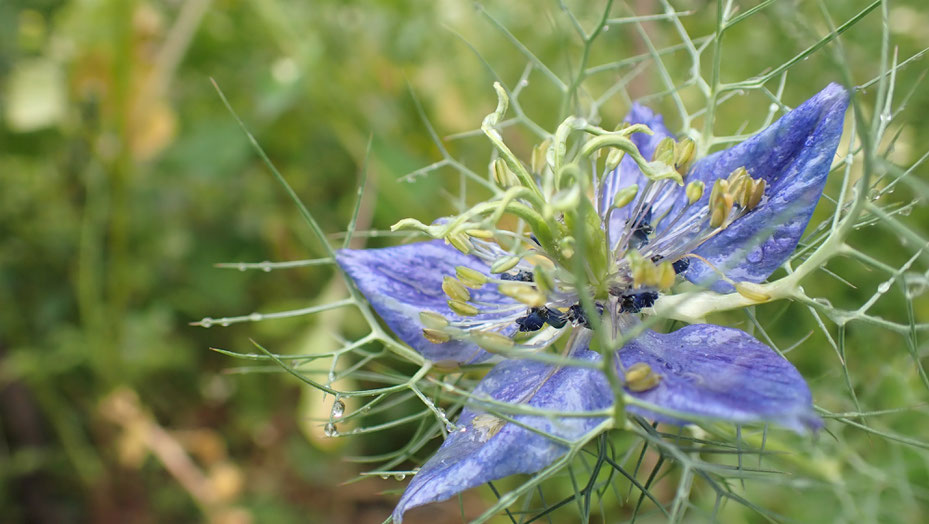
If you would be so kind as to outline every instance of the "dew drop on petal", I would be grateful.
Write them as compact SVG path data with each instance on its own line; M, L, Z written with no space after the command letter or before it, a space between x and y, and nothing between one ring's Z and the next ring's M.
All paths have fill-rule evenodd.
M344 402L340 399L336 399L333 403L331 410L331 418L336 419L341 418L344 414L345 410L345 406Z

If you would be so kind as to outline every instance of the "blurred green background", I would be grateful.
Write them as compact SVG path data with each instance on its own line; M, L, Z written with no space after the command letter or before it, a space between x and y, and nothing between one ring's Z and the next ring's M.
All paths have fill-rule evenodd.
M0 521L150 522L211 520L217 522L382 522L396 499L381 493L403 485L378 478L341 486L361 469L339 455L381 452L403 444L403 432L365 439L324 439L313 416L323 417L330 405L286 375L239 373L238 362L208 350L212 346L250 352L249 336L278 352L317 351L329 328L358 321L330 315L204 329L187 325L198 319L304 307L343 295L327 266L266 273L216 269L214 262L300 259L320 256L298 214L255 155L208 80L213 78L327 232L342 232L350 217L368 141L368 185L358 229L383 229L404 216L427 220L451 211L458 180L451 171L401 184L398 177L441 159L416 111L413 92L441 136L475 129L494 106L492 74L458 35L470 42L508 85L515 86L527 61L469 1L442 1L2 0L0 12ZM778 65L830 30L818 3L779 1L727 35L723 79L739 80ZM863 329L850 370L864 408L901 407L927 401L905 349L881 355L872 350L902 341ZM487 2L486 9L558 73L575 68L580 48L557 2ZM812 383L818 403L836 411L853 409L833 352L817 332L792 359ZM875 11L844 36L844 49L857 84L879 72L880 19ZM897 125L903 130L892 159L907 166L921 156L929 137L929 97L919 88ZM920 0L893 3L888 12L901 59L929 45L929 16ZM792 71L783 100L793 106L839 77L829 47ZM662 90L657 70L634 63L591 78L594 92L626 80L631 99ZM633 25L618 25L593 50L591 66L648 52ZM529 115L550 130L559 122L557 95L536 73L521 99ZM926 455L917 455L898 481L916 486L902 521L926 517ZM869 297L877 277L850 267L845 278L868 281L860 292L832 279L816 283L815 292L838 302ZM692 0L673 4L692 13L681 20L693 37L712 33L716 4ZM750 115L759 122L765 106L736 100L721 109L717 131L735 133ZM794 341L816 327L803 308L777 309L779 337ZM483 175L490 150L479 137L450 142L451 153ZM905 261L892 235L872 230L861 237L890 264ZM660 21L643 24L658 47L680 44L676 28ZM618 95L602 107L605 127L621 120L630 99ZM924 411L899 418L897 432L926 436ZM643 0L615 6L616 17L660 12L663 8ZM590 24L602 9L601 2L568 2L583 23ZM915 85L926 63L920 60L898 76L901 93ZM866 2L829 3L837 24L864 7ZM859 453L873 444L898 462L908 455L858 434ZM456 503L430 514L430 521L460 521ZM881 315L906 321L902 300L879 306ZM466 494L466 507L485 508L486 489ZM687 72L687 56L667 56L673 74ZM914 303L923 322L929 309L924 296ZM514 134L517 149L525 154L533 143ZM356 238L356 245L386 245L389 240ZM909 221L925 225L926 209L916 209ZM657 97L648 103L670 111L670 101Z

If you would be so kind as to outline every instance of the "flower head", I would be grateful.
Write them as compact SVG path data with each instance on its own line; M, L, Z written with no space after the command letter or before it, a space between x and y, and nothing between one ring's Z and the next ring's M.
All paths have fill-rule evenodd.
M698 418L740 423L769 422L800 432L820 427L806 382L787 360L745 332L711 324L696 324L665 334L642 328L642 319L682 278L720 293L735 292L762 301L753 285L763 281L792 254L821 194L841 135L848 96L842 87L832 84L760 133L733 147L698 159L693 139L675 140L658 115L636 104L623 126L611 132L569 117L549 140L536 149L528 169L506 147L493 127L507 108L502 89L498 109L485 120L483 129L502 153L492 170L502 193L456 216L427 225L408 218L394 227L424 231L438 240L382 249L340 251L337 260L397 336L430 360L467 364L507 355L480 382L443 446L417 473L394 512L398 523L407 509L447 498L467 488L512 474L537 472L564 456L566 445L605 427L603 412L616 400L610 381L617 378L630 402L625 411L657 421L679 425ZM542 351L566 335L564 355L584 366L554 365L515 357ZM506 420L486 412L487 401L531 408ZM524 235L496 228L503 214L517 215L532 231ZM545 417L530 411L599 412L597 416ZM603 179L583 170L600 160L608 170ZM570 136L581 133L587 138L569 146Z

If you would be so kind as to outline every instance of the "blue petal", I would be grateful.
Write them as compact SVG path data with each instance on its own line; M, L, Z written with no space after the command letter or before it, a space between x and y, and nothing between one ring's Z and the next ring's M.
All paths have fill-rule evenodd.
M721 419L737 423L772 422L798 432L820 428L821 422L813 411L811 394L805 381L793 365L767 346L743 331L710 324L690 325L667 335L648 330L620 350L620 359L627 368L637 362L647 363L661 378L655 388L642 392L628 392L634 397L676 412ZM685 424L679 419L635 406L628 406L627 410L658 421L675 424Z
M849 101L847 90L836 84L831 84L822 91L755 136L738 145L699 160L687 177L686 181L703 180L707 188L702 201L695 204L695 209L706 205L713 182L718 178L727 176L736 168L744 166L753 177L767 180L766 201L695 250L735 281L761 282L782 264L794 250L822 193L842 133L845 112ZM731 293L732 286L719 280L711 268L695 259L685 275L690 281L708 283L714 281L713 290ZM687 198L680 195L675 208L679 210Z
M388 248L360 250L343 249L337 252L336 261L352 279L376 311L399 338L430 360L463 363L473 363L485 360L491 355L469 342L453 340L443 344L433 344L423 337L419 313L426 310L438 313L453 321L463 319L449 309L442 287L443 276L455 276L455 266L465 266L489 274L489 268L477 257L463 254L440 240L435 240ZM473 300L500 305L514 305L515 301L497 292L496 286L486 284L481 290L470 290ZM479 320L494 318L491 313L468 318ZM516 329L514 324L506 334L510 335Z
M655 113L649 108L638 103L634 103L624 121L631 124L645 124L655 133L650 136L644 133L635 133L629 137L645 158L649 161L661 140L672 135L664 125L663 117ZM640 171L636 163L626 155L621 161L618 167L605 176L602 185L599 208L603 217L612 204L616 192L633 184L638 184L640 190L644 188L648 180ZM623 220L631 205L613 213L613 220Z
M494 435L486 420L505 422L466 408L458 421L459 429L451 433L437 452L415 475L400 500L393 514L394 521L399 523L407 510L420 505L443 500L472 487L517 473L533 473L549 465L567 451L565 447L543 436L512 423L506 423ZM475 389L475 399L485 394L498 401L527 404L534 407L563 411L587 411L603 409L612 403L612 395L604 376L599 370L575 367L555 367L536 362L511 360L503 362L494 367ZM597 426L602 418L569 417L553 420L545 417L520 415L514 418L521 423L568 440L577 440ZM591 361L599 359L599 354L580 348L573 357ZM475 425L475 416L481 417Z

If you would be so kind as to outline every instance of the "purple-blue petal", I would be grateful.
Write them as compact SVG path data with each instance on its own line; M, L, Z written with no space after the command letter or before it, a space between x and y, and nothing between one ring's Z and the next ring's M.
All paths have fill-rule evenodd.
M771 422L798 432L819 429L821 422L813 410L811 394L805 381L793 365L767 346L743 331L710 324L690 325L667 335L648 330L620 350L620 359L627 368L638 362L645 362L661 377L656 388L641 392L629 392L632 396L675 412L730 421L736 423ZM661 422L683 424L679 419L635 406L627 406L627 410Z
M454 340L441 344L433 344L423 337L419 313L423 311L437 312L452 321L463 318L450 310L442 286L443 276L454 276L456 266L464 266L489 274L489 269L479 258L464 254L440 240L434 240L387 248L359 250L344 249L337 252L336 261L353 280L375 310L399 338L430 360L463 363L476 363L490 358L490 354L469 342ZM499 305L514 305L514 301L498 292L496 286L486 285L481 289L470 291L473 300ZM479 320L494 318L491 313L468 318ZM514 325L506 335L516 330Z
M507 423L495 434L489 434L485 423L475 427L474 420L481 413L466 408L457 422L459 429L451 433L433 457L429 459L412 479L393 513L394 522L399 523L407 510L427 503L441 501L472 487L517 473L533 473L549 465L567 451L561 444L513 423ZM612 396L604 375L597 369L573 367L556 367L526 360L509 360L496 365L474 390L475 399L485 394L500 402L521 403L534 407L562 411L591 411L605 408L612 403ZM513 418L521 423L567 440L576 440L595 428L602 418L588 417L568 417L555 420L537 416L520 415ZM599 359L599 354L585 349L580 349L573 354L575 358L593 361Z
M624 121L630 124L645 124L653 131L654 135L648 135L644 133L634 133L629 137L647 160L651 160L655 150L662 139L673 136L666 127L662 116L653 112L650 108L635 102ZM602 185L599 208L603 216L612 204L616 192L633 184L638 184L639 188L643 189L648 180L640 171L636 163L628 156L624 156L617 168L605 175ZM624 219L630 205L613 213L613 221Z
M708 260L734 281L761 282L777 269L795 249L821 195L842 133L844 118L849 99L847 91L841 85L831 84L820 92L755 136L735 146L699 160L686 178L687 182L698 180L705 181L707 189L702 200L695 205L695 209L706 205L712 184L716 179L728 176L734 169L744 166L752 177L766 179L765 200L755 209L733 223L725 230L694 251ZM685 276L695 283L713 283L712 289L722 292L732 292L732 286L718 279L713 270L699 260L694 260ZM685 197L681 193L674 208L679 209L685 204Z

